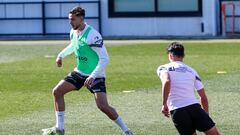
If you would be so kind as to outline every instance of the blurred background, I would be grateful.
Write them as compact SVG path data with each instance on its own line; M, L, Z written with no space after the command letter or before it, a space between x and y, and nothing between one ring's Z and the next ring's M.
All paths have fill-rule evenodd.
M178 37L205 37L209 38L222 37L232 37L237 35L240 31L240 2L236 0L232 1L228 0L0 0L0 38L3 39L11 36L16 38L19 37L34 37L45 38L54 37L59 38L64 37L66 38L70 30L70 27L68 23L68 11L77 5L81 5L86 11L86 22L91 25L101 33L104 37L115 38L158 38L163 37L167 38Z

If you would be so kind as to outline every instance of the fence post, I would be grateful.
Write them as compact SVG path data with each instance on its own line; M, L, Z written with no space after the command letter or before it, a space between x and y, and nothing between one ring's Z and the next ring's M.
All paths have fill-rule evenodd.
M45 10L45 3L46 2L42 1L42 35L46 35L46 23Z

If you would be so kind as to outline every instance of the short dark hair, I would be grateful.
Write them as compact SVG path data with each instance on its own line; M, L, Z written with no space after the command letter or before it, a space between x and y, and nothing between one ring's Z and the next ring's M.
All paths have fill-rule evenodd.
M184 47L181 43L177 42L172 42L167 48L167 53L169 54L170 53L176 56L180 57L184 57L185 53L184 55Z
M85 17L85 10L79 6L77 6L73 8L69 13L70 14L80 17L80 16Z

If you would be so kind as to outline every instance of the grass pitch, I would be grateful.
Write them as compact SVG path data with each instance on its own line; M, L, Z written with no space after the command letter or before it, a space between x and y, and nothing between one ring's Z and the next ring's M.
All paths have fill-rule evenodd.
M59 51L65 47L67 43L66 41L43 41L39 42L27 41L4 42L0 41L0 135L30 135L34 134L39 135L42 128L50 127L55 124L55 118L52 101L51 90L64 76L74 68L75 63L73 54L64 60L64 68L57 68L55 65L55 58ZM107 68L107 88L109 101L116 109L136 135L175 135L177 133L170 119L166 118L160 114L161 105L161 100L160 81L156 74L156 68L161 64L168 62L166 52L165 54L166 43L143 43L139 44L136 42L130 45L114 45L108 42L107 47L110 57L110 62ZM238 135L240 132L240 116L238 112L240 105L238 101L240 98L239 84L240 76L240 47L239 42L232 42L228 43L222 42L185 42L186 54L185 63L196 69L202 78L209 98L210 114L222 134L231 135ZM65 126L67 135L120 135L121 133L117 127L103 114L96 107L92 96L85 88L78 92L74 92L70 93L65 96L66 100ZM124 93L121 91L130 91L136 91L131 93Z

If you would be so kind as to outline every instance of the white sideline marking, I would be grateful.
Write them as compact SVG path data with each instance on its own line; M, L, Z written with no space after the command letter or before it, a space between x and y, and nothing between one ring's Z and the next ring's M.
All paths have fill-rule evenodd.
M128 90L124 91L121 92L125 93L132 93L136 91L134 90Z
M55 58L55 56L51 55L46 55L43 57L48 58Z
M217 74L226 74L228 72L224 71L218 71Z

